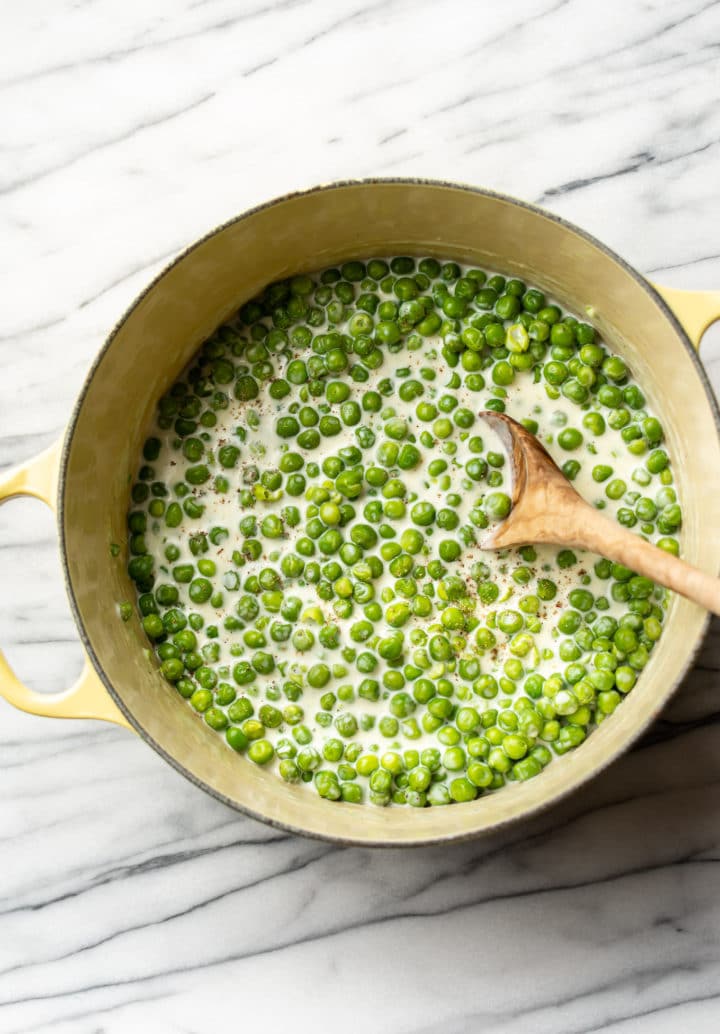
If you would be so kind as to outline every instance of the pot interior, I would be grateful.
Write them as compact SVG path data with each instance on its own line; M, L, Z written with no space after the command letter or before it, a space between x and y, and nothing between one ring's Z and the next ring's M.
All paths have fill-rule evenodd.
M720 508L706 486L709 472L720 468L720 445L715 412L700 367L674 322L647 283L597 243L553 217L503 197L453 185L396 181L350 183L288 197L238 218L191 248L142 295L114 332L91 373L67 435L61 523L71 596L89 650L115 699L145 738L189 777L233 805L302 832L359 842L410 843L467 836L499 826L568 792L615 757L655 717L686 670L707 623L704 611L679 597L672 601L668 627L636 688L617 711L579 749L557 760L535 779L466 805L422 810L335 805L283 781L235 754L191 710L159 673L138 620L123 623L117 615L118 602L135 599L124 552L114 560L109 544L125 542L130 483L155 405L206 337L231 313L271 281L359 257L411 254L450 258L527 279L579 315L588 313L609 345L627 359L666 427L685 515L683 546L686 559L713 573L720 568Z

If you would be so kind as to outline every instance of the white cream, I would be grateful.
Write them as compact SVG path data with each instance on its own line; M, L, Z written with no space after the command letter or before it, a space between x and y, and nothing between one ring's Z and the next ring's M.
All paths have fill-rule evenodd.
M287 505L297 505L304 517L297 528L286 527L286 537L275 540L261 539L266 555L238 570L230 560L234 550L241 549L244 539L237 526L243 515L237 496L246 464L255 464L261 471L278 466L283 444L273 432L276 419L296 397L296 391L279 403L269 397L265 383L257 401L242 404L231 398L229 409L217 411L217 425L211 432L214 445L233 443L242 449L236 470L223 470L216 464L210 468L214 476L221 472L230 481L230 490L221 496L212 491L212 480L192 493L206 508L200 520L185 519L177 530L166 529L163 519L149 522L146 538L150 552L159 560L158 582L172 581L169 569L178 563L195 561L188 548L189 535L219 525L227 528L230 536L204 555L217 563L218 573L213 582L219 586L228 571L237 571L242 581L269 565L279 570L281 556L294 551L296 539L305 534L305 498L293 499L286 495L277 502L257 503L254 511L259 520L268 513L278 513ZM422 350L394 355L386 351L385 363L363 385L347 380L356 401L399 367L410 367L410 375L424 383L423 401L436 401L445 392L452 394L477 418L464 443L457 428L450 439L458 445L455 457L445 455L440 441L430 451L419 445L423 460L415 470L398 472L412 494L441 508L447 504L437 479L429 479L427 468L432 459L445 457L454 484L449 489L463 495L459 508L460 526L466 525L474 503L490 491L509 491L507 463L503 470L505 485L493 490L482 480L469 491L458 488L463 466L473 455L468 447L471 436L482 436L486 451L504 452L498 436L477 417L492 394L490 372L485 370L486 389L480 392L446 387L453 373L442 356L442 340L427 339ZM630 489L654 495L658 484L645 488L633 482L633 473L643 460L630 454L619 432L609 427L594 441L581 424L583 410L563 397L550 400L542 383L534 383L532 373L518 373L514 384L506 388L506 413L516 419L531 417L540 424L539 437L558 464L575 457L583 464L574 486L591 504L604 499L608 515L613 515L623 503L606 499L604 486L593 481L591 471L596 462L613 466L613 478L622 478ZM566 570L558 569L556 547L536 547L537 559L530 564L535 576L527 586L517 585L512 578L513 565L495 552L464 546L459 561L447 565L450 573L468 577L472 566L478 559L487 564L505 602L485 607L477 600L476 616L484 623L490 611L517 606L518 597L535 590L536 578L549 577L559 586L555 600L541 604L542 629L534 638L540 656L525 668L547 675L566 666L558 657L557 620L567 606L568 593L579 585L581 572L591 577L586 587L596 596L605 594L610 586L596 577L592 567L597 558L577 552L578 564ZM324 740L338 736L333 727L322 728L315 721L320 696L346 682L357 684L363 676L341 659L341 649L327 650L317 641L311 654L297 652L290 641L276 644L268 637L268 649L284 665L286 674L320 661L347 666L349 672L318 691L306 686L300 705L305 709L305 722L313 732L313 746L321 750ZM220 665L233 665L243 657L231 656L230 645L242 643L242 632L228 632L222 627L243 591L225 591L222 606L192 604L187 597L187 586L180 585L181 599L187 610L201 613L206 624L219 627ZM364 616L358 604L350 618L338 619L330 602L319 600L315 586L287 580L283 591L302 600L302 608L319 607L328 623L339 625L341 646L364 647L350 640L349 627ZM416 749L432 746L445 750L434 734L423 733L420 739L383 738L377 728L365 733L361 729L354 738L365 750ZM162 457L155 465L157 478L172 486L180 480L187 463L170 445L176 434L154 428L151 433L163 441ZM319 462L342 447L357 444L354 427L344 427L338 436L322 440L320 447L310 452L299 450L294 439L286 443L288 451L302 452L307 462ZM416 437L432 426L419 421L415 413L418 400L403 402L396 392L402 381L394 377L395 391L384 403L406 420ZM583 431L584 443L570 454L557 445L558 418ZM373 702L358 698L351 703L337 702L336 714L348 709L357 714L374 714L377 718L388 713L387 699ZM495 657L479 657L483 673L497 674L510 656L507 646L510 638L499 633ZM238 695L254 693L255 712L265 700L264 690L271 685L280 685L284 680L277 668L272 676L259 676L253 687L238 687ZM363 413L362 423L376 431L376 445L363 453L363 465L374 464L385 420L378 414ZM437 608L430 618L411 617L403 629L407 646L406 657L415 648L410 645L410 632L439 622ZM430 556L417 555L418 564L437 556L437 544L457 534L436 528L429 539ZM385 573L374 582L378 601L383 589L395 583L385 562ZM292 738L289 726L266 730L266 737L275 744L281 738ZM387 520L400 534L412 525L409 503L403 520ZM169 565L164 559L164 548L172 541L180 551L180 558ZM497 706L502 696L489 701L475 695L470 703L479 710ZM366 491L354 502L358 522L365 523L361 511L370 498ZM618 617L626 607L609 599L608 615ZM430 366L436 371L435 381L425 381L418 370ZM254 430L246 424L249 409L259 415L259 426ZM393 630L382 620L375 625L377 633L388 636ZM273 357L278 377L283 375L286 359ZM243 445L234 432L239 425L247 428L247 440ZM468 636L467 657L474 656L474 632ZM339 558L316 555L312 558L322 564ZM383 661L371 676L382 682ZM309 484L322 484L326 479L322 474ZM286 699L270 702L282 709ZM437 355L430 361L425 354L432 349ZM243 656L249 660L253 651L246 648ZM276 550L280 555L273 561L268 556ZM460 684L459 675L446 674ZM201 644L205 641L202 630L198 637ZM337 767L323 761L323 768ZM544 650L554 656L542 657Z

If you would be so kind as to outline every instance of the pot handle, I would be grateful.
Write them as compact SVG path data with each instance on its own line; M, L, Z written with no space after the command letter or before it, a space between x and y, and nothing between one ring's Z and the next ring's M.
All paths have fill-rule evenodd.
M664 287L654 283L655 289L667 304L683 327L695 348L699 350L701 339L706 329L714 322L720 318L720 291L695 291Z
M16 708L32 714L63 718L93 718L108 721L131 728L106 691L90 661L86 657L83 671L73 686L66 690L51 694L39 693L24 685L14 672L0 649L0 695ZM26 496L37 498L54 510L62 439L34 458L0 476L0 505L13 497Z

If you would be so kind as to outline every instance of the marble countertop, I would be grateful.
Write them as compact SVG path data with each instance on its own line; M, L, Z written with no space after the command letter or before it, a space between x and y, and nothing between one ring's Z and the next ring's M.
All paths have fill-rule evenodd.
M117 316L166 261L205 230L254 203L298 186L350 176L406 174L460 179L536 200L593 232L651 277L678 287L720 287L720 116L718 66L720 4L700 0L589 3L584 0L513 0L501 6L457 0L158 0L151 4L96 0L34 0L2 7L0 202L2 313L0 320L0 470L32 455L59 436L90 362ZM715 1032L720 1028L720 623L715 623L694 670L649 737L599 779L550 813L495 837L451 848L399 852L343 849L282 834L226 809L184 781L133 735L101 724L36 719L0 705L0 1032L211 1032L247 1028L308 1034L328 1027L381 1034L535 1034ZM52 518L41 506L23 499L0 513L0 642L21 673L39 690L60 690L79 671L81 653L61 584ZM702 356L716 388L720 388L720 329L705 338Z

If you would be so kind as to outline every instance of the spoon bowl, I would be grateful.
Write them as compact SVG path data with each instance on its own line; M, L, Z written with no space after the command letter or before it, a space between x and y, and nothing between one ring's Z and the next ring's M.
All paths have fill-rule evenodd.
M593 551L688 598L716 614L720 614L720 581L620 526L584 500L572 486L539 440L518 422L502 413L484 411L479 415L499 436L510 458L512 507L509 515L485 536L481 544L484 549L501 549L537 543L563 545Z

